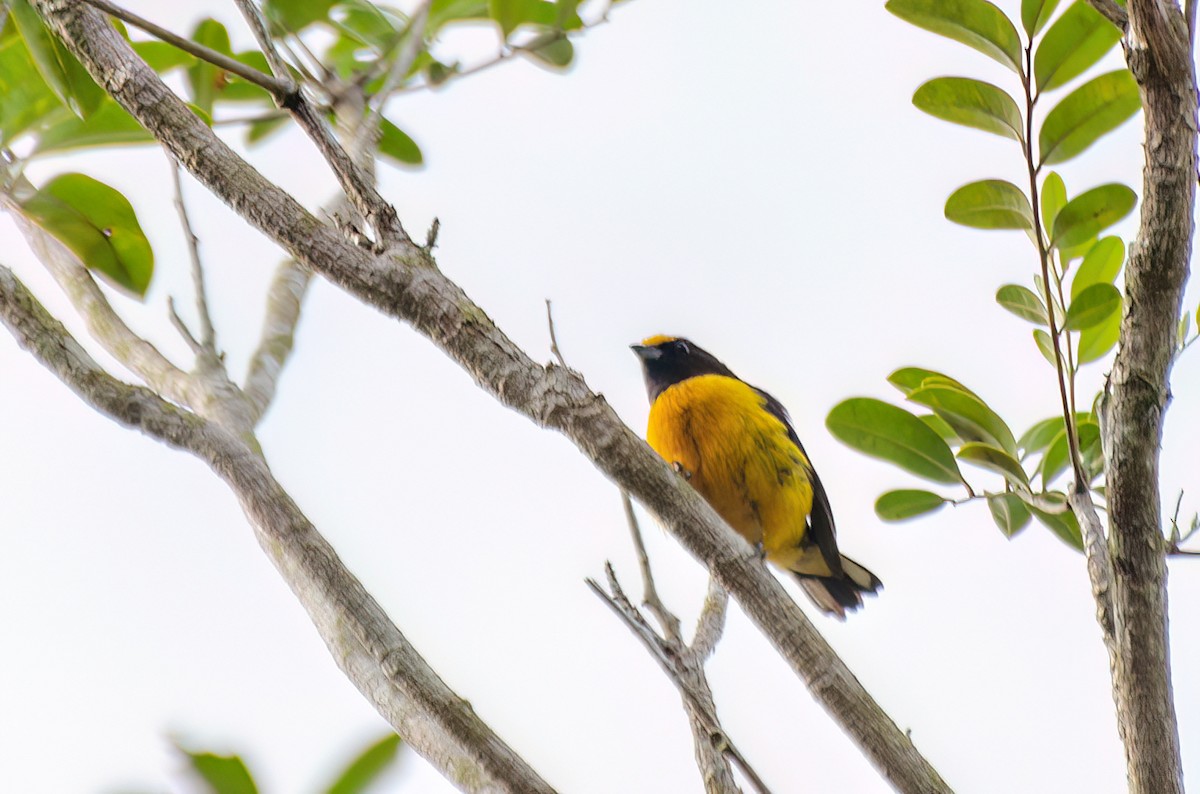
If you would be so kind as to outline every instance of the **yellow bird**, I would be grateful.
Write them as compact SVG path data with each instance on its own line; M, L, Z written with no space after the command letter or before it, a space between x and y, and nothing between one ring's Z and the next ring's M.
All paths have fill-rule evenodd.
M725 521L753 545L760 546L769 562L796 575L807 594L822 611L844 619L846 611L862 606L862 593L875 593L883 584L872 572L838 552L835 526L827 495L782 405L767 393L744 382L715 357L686 339L659 335L632 346L641 361L651 406L647 434L648 444L687 479Z

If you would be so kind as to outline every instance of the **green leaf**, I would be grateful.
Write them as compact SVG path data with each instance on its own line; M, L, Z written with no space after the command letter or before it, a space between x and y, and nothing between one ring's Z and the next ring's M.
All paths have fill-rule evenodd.
M432 36L438 32L444 25L456 22L489 19L489 10L487 0L434 0L430 7L427 25L428 34Z
M1092 362L1101 358L1111 351L1119 340L1122 315L1121 307L1122 303L1118 303L1117 309L1105 320L1099 325L1083 330L1080 334L1077 355L1077 359L1080 365Z
M523 51L538 61L549 66L559 69L564 69L570 65L574 56L574 48L572 44L562 33L548 39L546 43L535 46Z
M924 385L933 384L949 385L969 394L974 394L972 391L956 380L940 372L918 367L902 367L893 372L887 377L888 382L897 388L906 395Z
M6 146L15 138L30 128L42 122L49 116L62 108L61 102L49 88L39 74L24 42L19 36L13 36L0 43L0 145Z
M263 10L269 21L283 31L291 33L298 33L306 27L316 22L328 19L330 10L334 4L334 0L263 0Z
M1014 229L1033 230L1032 210L1029 201L1023 192L1013 184L1002 180L984 180L967 184L956 190L947 200L944 212L946 218L950 221L974 228L987 229Z
M943 419L935 414L918 415L918 418L932 429L949 444L955 444L960 442L957 432Z
M1073 278L1071 285L1071 294L1072 300L1085 288L1099 283L1113 284L1124 261L1124 244L1120 237L1110 236L1098 240L1088 251Z
M922 490L905 489L889 491L881 495L875 502L875 510L880 519L891 522L897 522L935 511L943 506L948 500L937 494Z
M1071 547L1079 551L1083 550L1082 534L1077 520L1067 504L1065 495L1053 491L1052 493L1040 494L1035 498L1026 500L1026 504L1030 511L1040 522Z
M958 460L967 462L1003 476L1008 483L1014 486L1029 488L1029 479L1019 461L1009 453L991 444L973 442L963 443L957 454Z
M202 752L193 752L180 747L180 751L186 755L192 768L200 778L204 780L215 794L257 794L258 790L254 780L241 758L235 755L225 756Z
M1034 74L1038 92L1047 91L1060 87L1084 72L1094 64L1118 42L1122 32L1101 15L1085 0L1076 0L1055 22L1048 30L1038 46L1034 56Z
M1041 326L1048 326L1046 307L1042 300L1028 288L1022 285L1004 285L997 291L996 300L999 305L1020 318Z
M347 36L381 54L390 53L401 37L401 30L405 25L405 19L393 13L390 7L382 7L366 0L340 0L336 17L335 27Z
M211 117L216 94L226 85L228 77L225 71L209 63L198 60L187 70L187 79L192 103ZM196 27L191 36L192 40L228 56L233 56L227 31L222 24L213 19L209 18L201 21Z
M925 82L914 94L912 101L917 108L937 118L990 132L1019 141L1023 141L1023 123L1020 110L1011 96L997 86L977 80L959 77L941 77Z
M995 445L1016 455L1015 437L1001 418L976 395L962 391L952 386L938 385L926 385L907 394L907 399L930 408L950 425L964 441L984 441Z
M368 747L346 767L333 784L326 789L326 794L361 794L369 789L371 785L396 759L401 746L400 736L389 734Z
M1039 350L1052 367L1057 367L1057 364L1050 335L1047 332L1040 329L1034 329L1033 332L1034 341Z
M73 55L42 23L41 19L27 0L8 0L7 5L20 35L24 40L38 71L46 83L62 102L78 116L85 118L92 113L107 96Z
M1017 495L1012 493L988 494L987 499L989 509L996 524L1005 535L1010 538L1026 527L1032 519L1029 510Z
M423 157L420 149L414 140L384 117L381 119L379 149L380 154L398 164L408 166L418 166L423 165Z
M152 143L155 139L130 115L114 101L108 100L86 119L69 116L39 132L32 154L37 155L62 152L67 150L115 145Z
M1051 483L1061 475L1070 466L1070 457L1069 442L1065 427L1054 438L1044 454L1038 470L1042 480L1043 489L1048 489Z
M1051 17L1058 4L1058 0L1022 0L1021 9L1022 24L1028 36L1032 39L1042 28Z
M1003 11L985 0L888 0L884 8L898 17L917 26L967 45L991 57L1021 75L1022 42L1016 29Z
M1077 424L1078 439L1082 464L1089 478L1089 482L1104 471L1104 460L1099 425L1093 421L1089 420Z
M270 93L264 89L229 72L224 72L224 83L218 90L216 97L222 101L243 102L252 102L261 104L267 108L274 109L275 105ZM256 50L247 51L233 55L236 60L266 75L271 74L270 67L264 55Z
M861 452L890 462L918 476L942 483L958 483L962 479L952 452L944 440L924 422L903 409L872 398L853 398L844 401L833 408L826 419L826 426L835 437L847 445Z
M290 120L290 116L282 116L265 118L248 124L246 130L246 143L251 144L256 144L268 138L277 132L286 128Z
M1191 317L1190 311L1185 311L1177 327L1177 347L1182 348L1186 342L1190 331Z
M78 256L84 265L140 297L144 295L153 274L153 252L127 199L116 190L83 174L71 173L57 176L21 204L22 210L29 219L52 235Z
M176 68L193 66L196 62L196 58L190 54L166 42L153 40L132 42L132 46L135 51L155 72L162 74Z
M1055 247L1068 247L1087 240L1127 216L1136 204L1137 197L1132 189L1124 185L1111 183L1088 190L1067 203L1059 213L1054 225L1052 243Z
M505 39L520 25L530 23L553 27L558 17L558 10L552 3L541 0L488 0L488 15L498 24Z
M1044 179L1041 192L1041 221L1048 236L1058 214L1067 202L1067 195L1065 185L1059 173L1051 171Z
M1049 111L1043 122L1039 138L1040 157L1043 165L1064 162L1083 152L1101 137L1121 125L1140 109L1140 100L1136 83L1128 70L1123 68L1101 75L1076 89Z
M1041 421L1035 424L1024 433L1017 442L1018 449L1022 451L1024 455L1035 453L1047 448L1057 435L1064 430L1064 421L1062 416L1056 416Z
M1067 310L1065 326L1067 330L1079 331L1097 326L1113 314L1121 306L1121 294L1112 284L1099 283L1085 288L1071 303Z

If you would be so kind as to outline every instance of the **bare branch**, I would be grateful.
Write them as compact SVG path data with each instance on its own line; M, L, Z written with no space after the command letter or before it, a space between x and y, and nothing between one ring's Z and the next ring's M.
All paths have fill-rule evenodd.
M291 76L290 71L280 55L270 34L266 21L257 5L251 0L234 0L251 30L275 78L281 82L293 86L287 93L291 94L297 90Z
M202 60L212 64L268 91L278 100L295 91L295 86L289 81L278 80L217 51L180 36L140 16L122 8L106 0L81 0L92 6L169 44Z
M730 593L822 704L888 780L900 791L927 794L950 791L941 777L852 675L776 579L766 571L757 554L723 522L705 501L627 428L603 398L591 391L581 377L562 367L542 368L497 328L483 310L438 270L427 252L417 247L393 247L380 257L349 243L341 234L316 220L294 199L251 168L194 115L130 49L121 36L92 11L71 0L31 0L42 16L104 89L170 150L196 178L305 265L369 304L413 326L464 368L487 392L540 425L562 432L601 470L651 511Z
M668 642L682 646L682 635L680 621L661 601L656 588L648 556L629 494L622 489L621 494L625 514L637 556L644 587L643 603L661 626Z
M299 319L303 299L312 278L312 272L291 258L279 265L268 291L266 312L259 345L251 359L243 387L244 394L252 407L255 424L262 418L274 397L280 375L293 347L295 330Z
M375 97L370 111L366 119L359 129L358 134L363 139L374 139L378 134L385 105L401 85L422 49L427 21L432 0L422 0L410 17L403 46L393 62L382 87Z
M215 332L208 307L203 269L198 248L198 238L192 227L183 196L178 162L167 152L171 165L172 182L175 196L175 204L183 230L189 254L197 311L201 328L200 351L196 354L209 357L208 365L215 365L219 360L215 339ZM174 318L178 319L172 304L171 310Z
M701 663L711 656L722 636L725 625L728 602L728 594L715 579L710 578L708 592L696 628L691 645L691 651Z
M1089 4L1122 32L1126 32L1128 28L1128 15L1125 9L1115 3L1114 0L1088 0Z
M558 364L564 368L568 366L562 354L558 345L553 317L551 300L547 298L545 301L548 327L551 345L550 349ZM629 505L628 495L623 493L623 495L626 505ZM636 521L628 511L632 508L627 507L627 516L631 517L631 521ZM427 250L431 248L431 245L426 245Z
M197 357L204 355L206 351L201 343L197 340L178 313L175 304L173 297L168 297L168 312L170 321L192 351Z
M147 389L122 383L101 369L5 266L0 266L0 318L22 345L89 404L114 420L203 459L233 490L254 527L259 543L301 601L337 663L363 694L407 742L465 791L541 792L551 794L553 790L475 715L472 709L439 679L277 482L259 453L217 424L175 407Z

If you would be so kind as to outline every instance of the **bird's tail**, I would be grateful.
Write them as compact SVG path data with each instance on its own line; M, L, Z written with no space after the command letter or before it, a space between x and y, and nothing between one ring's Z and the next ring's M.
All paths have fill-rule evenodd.
M867 569L844 555L840 556L842 576L819 577L797 574L801 585L812 601L824 612L844 620L847 610L854 611L863 605L863 593L874 594L883 587L881 580Z

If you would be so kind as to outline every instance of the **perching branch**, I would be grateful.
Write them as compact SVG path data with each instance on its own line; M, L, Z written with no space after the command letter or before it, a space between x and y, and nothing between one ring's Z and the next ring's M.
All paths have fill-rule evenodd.
M562 432L604 473L624 487L657 517L730 593L821 703L882 773L899 791L926 794L949 791L948 786L845 666L776 579L766 571L758 555L722 521L707 503L624 425L604 399L590 390L580 376L563 368L540 366L503 334L460 288L437 270L428 251L415 246L395 245L378 254L349 243L342 234L318 221L295 200L245 163L178 99L97 13L71 0L32 0L34 7L99 83L182 162L203 184L310 269L383 312L412 325L461 366L489 393L541 426Z
M217 424L168 403L147 389L122 383L104 371L46 311L8 269L0 265L0 318L20 344L89 404L114 420L203 459L233 490L255 530L260 544L306 609L337 663L361 692L406 741L464 791L540 792L550 794L554 790L488 728L467 704L443 683L341 561L272 475L257 451Z

